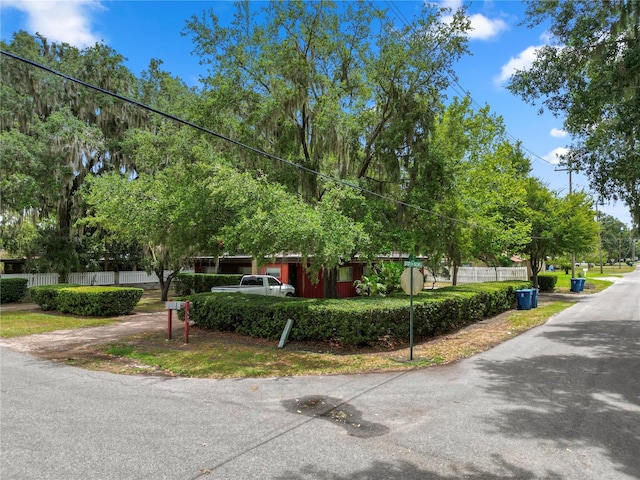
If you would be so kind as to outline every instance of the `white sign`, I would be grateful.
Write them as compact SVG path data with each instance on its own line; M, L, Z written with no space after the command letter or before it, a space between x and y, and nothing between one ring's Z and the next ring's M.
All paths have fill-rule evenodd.
M165 303L165 308L168 310L183 310L185 302L175 301L168 301L166 302Z

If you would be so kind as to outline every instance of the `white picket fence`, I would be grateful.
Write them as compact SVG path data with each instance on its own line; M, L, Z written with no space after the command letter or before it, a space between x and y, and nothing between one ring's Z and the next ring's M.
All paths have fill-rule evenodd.
M68 283L83 285L116 285L116 272L76 272L69 274ZM35 286L59 284L59 275L56 273L38 273L36 274L2 274L0 277L5 278L26 278L28 281L27 289ZM141 285L148 284L156 284L160 281L155 273L149 274L143 271L123 271L119 273L119 285L139 284ZM164 271L165 280L170 271Z
M458 268L457 284L489 282L496 281L519 280L528 280L528 267L500 267L496 268L490 267L462 267ZM452 278L447 278L439 276L435 278L437 282L450 282ZM433 282L433 276L428 273L425 277L425 282L429 283Z
M488 267L460 267L458 271L458 284L513 280L528 280L528 267L500 267L496 268ZM67 282L82 285L115 285L115 272L84 272L82 273L71 273ZM119 273L119 285L137 284L141 285L148 284L156 284L160 281L155 273L149 274L143 271L124 271ZM41 273L37 274L1 274L1 278L28 278L28 287L55 284L59 283L59 275L54 273ZM429 274L425 274L425 283L433 283L433 277ZM436 282L449 282L452 280L444 277L436 277ZM169 275L170 271L164 271L165 278Z

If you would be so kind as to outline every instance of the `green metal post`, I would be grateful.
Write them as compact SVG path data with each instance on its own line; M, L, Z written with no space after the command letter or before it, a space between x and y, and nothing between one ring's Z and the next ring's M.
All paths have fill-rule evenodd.
M410 361L414 360L413 359L414 332L413 324L414 322L413 314L414 316L413 307L413 267L411 267L410 290L411 290L410 297Z

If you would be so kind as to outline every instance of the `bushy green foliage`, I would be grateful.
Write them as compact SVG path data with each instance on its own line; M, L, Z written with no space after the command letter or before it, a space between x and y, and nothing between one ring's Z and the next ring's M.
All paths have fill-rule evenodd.
M239 285L242 275L236 274L213 274L191 273L181 273L176 277L175 284L176 296L182 296L196 293L209 292L212 287L235 285Z
M106 316L123 315L131 313L142 296L144 290L140 288L112 287L101 287L87 286L85 287L80 287L61 289L58 291L57 302L57 308L60 312L69 313L86 316Z
M373 296L378 295L386 295L401 290L401 284L400 279L404 268L401 262L385 262L375 266L372 273L368 276L362 275L361 279L355 281L354 286L359 295Z
M279 337L288 319L294 319L295 323L289 336L290 340L334 341L344 345L372 345L383 337L407 339L409 335L409 302L407 296L373 297L364 297L342 300L329 300L271 297L231 293L203 294L191 296L190 319L203 328L224 331L233 331L255 337L275 339ZM458 286L423 292L414 298L414 333L417 338L426 338L447 332L514 307L516 289L530 287L529 282L496 282Z
M558 279L557 275L538 275L538 284L540 291L546 292L550 292L554 290Z
M54 284L52 285L37 286L29 288L29 294L32 301L38 305L43 311L57 310L58 306L57 302L58 294L61 289L78 287L81 285L71 284Z
M44 310L57 310L61 312L87 316L105 316L122 315L131 313L142 296L144 289L136 288L83 286L71 284L58 284L30 288L30 298Z
M18 302L22 300L26 294L27 288L28 280L23 278L2 278L0 281L0 303L7 303Z
M255 337L275 338L281 334L287 318L299 318L305 316L309 305L317 301L312 299L290 298L234 293L202 293L188 297L191 302L190 319L201 327L221 331L235 331Z

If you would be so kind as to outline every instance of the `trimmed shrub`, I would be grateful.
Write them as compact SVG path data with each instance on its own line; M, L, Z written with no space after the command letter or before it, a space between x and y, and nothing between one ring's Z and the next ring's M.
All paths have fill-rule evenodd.
M402 295L383 297L360 297L351 299L335 300L272 297L234 293L203 293L188 297L191 302L190 319L200 327L222 331L233 331L255 337L275 339L279 337L288 319L293 318L295 322L289 337L292 340L334 341L344 345L372 345L383 337L407 339L409 335L409 299ZM424 292L414 297L414 335L418 338L427 338L450 331L515 307L515 289L530 287L530 282L494 282L459 286Z
M38 304L41 309L45 311L56 310L58 309L57 300L60 290L70 288L80 287L80 285L72 284L54 284L52 285L37 286L29 288L29 294L31 299L34 303Z
M175 291L177 296L182 296L205 292L210 292L212 287L235 285L239 285L241 279L243 275L237 274L213 274L191 273L179 273L174 282L175 286Z
M131 313L142 296L144 290L140 288L116 287L105 287L88 286L84 287L80 287L60 289L57 296L57 310L64 313L70 313L85 316L106 316L125 315Z
M545 292L550 292L554 291L558 278L556 275L538 275L538 283L540 291Z
M7 303L20 302L26 296L28 280L23 278L2 278L0 281L0 303Z

